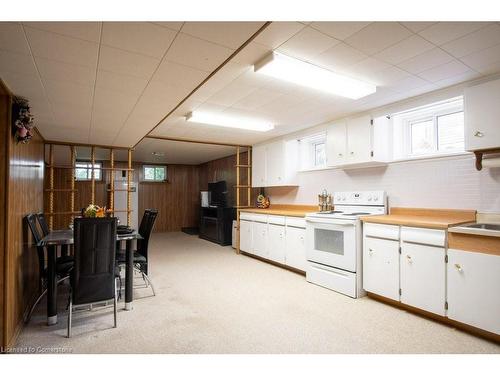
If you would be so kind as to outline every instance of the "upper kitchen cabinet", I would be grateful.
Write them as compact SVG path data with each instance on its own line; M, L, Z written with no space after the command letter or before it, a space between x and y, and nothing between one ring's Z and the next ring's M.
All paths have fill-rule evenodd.
M281 140L267 144L254 146L252 152L252 187L292 186L297 185L298 155L298 140L287 141Z
M465 88L465 147L467 151L473 151L500 148L500 79L495 80Z
M385 117L381 117L373 119L369 116L363 116L332 123L327 130L327 160L329 166L347 168L353 168L384 164L388 162L391 156L390 140L390 129L391 123L389 119Z

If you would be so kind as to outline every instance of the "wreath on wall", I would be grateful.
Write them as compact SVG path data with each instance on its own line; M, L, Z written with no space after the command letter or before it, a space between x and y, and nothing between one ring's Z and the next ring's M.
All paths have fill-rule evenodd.
M30 108L28 100L24 98L20 97L14 97L13 102L12 114L13 128L13 134L16 139L17 143L28 143L32 137L32 129L34 125L34 116L30 112Z

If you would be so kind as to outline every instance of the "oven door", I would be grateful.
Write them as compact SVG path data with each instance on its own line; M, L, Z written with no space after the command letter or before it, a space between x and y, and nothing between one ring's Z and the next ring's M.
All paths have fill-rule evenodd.
M356 272L356 246L355 221L332 219L306 218L306 237L307 259L310 261L337 268L353 272Z

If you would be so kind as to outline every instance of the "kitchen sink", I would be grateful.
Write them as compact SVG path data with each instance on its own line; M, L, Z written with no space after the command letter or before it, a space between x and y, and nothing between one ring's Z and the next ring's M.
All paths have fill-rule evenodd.
M472 228L488 230L500 231L500 224L496 224L480 223L470 223L472 224L467 224L461 225L461 227L465 227Z

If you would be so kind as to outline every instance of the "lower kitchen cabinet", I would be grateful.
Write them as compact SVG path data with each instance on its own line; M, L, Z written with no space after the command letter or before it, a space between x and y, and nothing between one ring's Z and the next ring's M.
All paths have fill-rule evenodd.
M259 222L253 222L252 231L252 240L253 250L251 253L264 258L268 258L268 248L267 244L268 238L268 224Z
M253 253L252 236L252 221L240 220L240 250L251 253Z
M363 288L367 291L394 300L399 300L399 241L393 240L369 237L365 236L363 250Z
M403 242L401 246L400 274L401 302L408 305L443 316L445 315L445 288L446 284L445 277L446 268L445 257L445 249L440 247Z
M500 256L476 252L449 249L447 266L448 318L500 335L500 295L499 291L500 285Z
M286 231L286 255L285 264L289 266L300 270L305 271L307 267L306 251L305 242L305 228L291 227L287 226Z
M273 261L281 263L285 263L285 249L286 251L285 242L285 227L282 225L268 224L268 258Z

